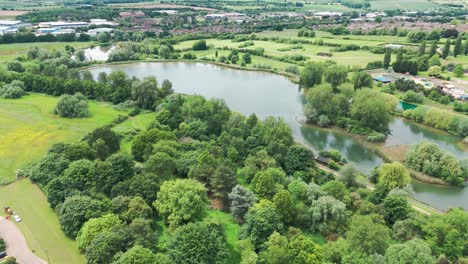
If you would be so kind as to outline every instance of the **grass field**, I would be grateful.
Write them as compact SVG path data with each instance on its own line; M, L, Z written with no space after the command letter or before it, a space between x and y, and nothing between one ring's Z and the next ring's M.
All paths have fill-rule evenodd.
M416 11L421 10L429 10L445 8L442 6L427 0L394 0L390 1L386 0L371 0L370 3L372 9L381 10L385 10L396 9Z
M41 190L28 179L24 179L16 182L9 185L0 187L0 205L3 206L7 205L13 208L22 219L17 225L25 237L31 250L39 256L50 263L55 263L80 264L85 263L84 256L80 254L74 241L66 236L60 228L58 219L56 215L48 205L47 199Z
M52 113L57 101L56 97L37 94L32 93L20 99L0 99L0 142L0 184L4 184L15 180L15 171L36 160L46 153L48 149L52 144L63 141L68 142L76 141L89 132L98 127L108 123L116 117L119 112L111 108L108 103L96 102L91 101L89 104L92 117L83 119L71 119L59 118Z
M89 47L92 42L37 42L33 43L24 43L4 44L0 44L0 62L5 61L12 60L20 56L26 55L28 51L31 47L37 46L37 47L52 51L53 50L58 50L62 51L65 49L65 45L69 45L78 48L82 48Z
M113 127L113 130L118 133L123 133L128 132L132 130L138 129L145 130L148 126L154 119L154 113L148 112L150 113L143 113L133 117L131 117L125 121ZM132 140L128 140L124 139L121 142L121 147L120 151L124 153L131 153L131 148Z

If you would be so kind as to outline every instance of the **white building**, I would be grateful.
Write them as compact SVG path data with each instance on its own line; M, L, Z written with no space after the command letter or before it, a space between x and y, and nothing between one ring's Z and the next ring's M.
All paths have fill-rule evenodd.
M77 28L88 27L89 24L86 22L70 22L58 21L56 22L43 22L39 23L39 27L42 28L56 28L60 29L71 28Z
M110 21L105 20L107 19L90 19L90 25L101 26L117 26L120 24Z
M321 17L339 17L343 16L343 13L341 12L333 12L326 11L322 12L316 12L315 11L314 16Z
M0 20L0 27L6 27L13 28L28 27L32 26L32 24L30 23L25 22L17 20Z
M111 28L98 28L94 29L90 29L85 33L91 36L95 36L99 34L100 33L110 33L115 29Z
M222 14L209 14L205 16L205 20L220 20L226 18L226 15Z

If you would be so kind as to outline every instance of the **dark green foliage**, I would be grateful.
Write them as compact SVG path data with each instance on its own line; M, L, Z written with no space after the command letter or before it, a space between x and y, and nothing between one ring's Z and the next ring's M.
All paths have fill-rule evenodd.
M448 57L450 50L451 40L449 39L448 38L442 50L442 58L445 59Z
M207 50L208 48L208 47L205 40L199 40L197 41L193 44L192 49L195 51L203 50Z
M168 247L168 254L173 263L181 264L184 263L225 263L227 259L228 255L223 227L216 223L196 222L198 223L190 223L177 229L174 235L170 240Z
M394 224L396 221L405 219L407 218L410 211L410 208L407 201L406 197L402 196L394 195L390 195L385 198L383 202L383 206L385 210L385 217L386 221L390 224Z
M152 152L153 148L153 144L157 143L160 140L175 140L176 138L174 134L170 132L157 129L151 129L151 130L140 132L135 138L132 144L132 149L131 149L133 157L138 161L144 161Z
M89 145L93 146L97 140L101 139L104 143L105 145L108 149L110 154L117 152L120 148L120 140L118 136L113 130L108 127L102 127L96 129L87 136L86 139Z
M350 248L354 251L360 252L366 254L374 254L372 253L383 254L388 246L389 240L389 232L388 228L377 220L378 216L374 216L366 215L362 216L360 215L356 215L352 218L347 234L347 240L350 244Z
M97 200L87 196L83 196L75 195L77 196L72 196L66 199L60 209L59 214L59 219L62 230L68 235L74 238L78 232L83 224L88 220L92 218L98 217L102 215L108 211L108 206L105 202Z
M281 231L283 228L280 217L276 210L275 206L267 200L263 200L256 204L250 208L245 217L245 223L242 227L240 233L240 237L243 239L247 239L253 244L255 248L259 249L264 242L268 239L271 234L276 231Z
M300 78L300 83L302 87L309 88L319 84L322 82L323 71L323 65L319 63L307 63L301 73Z
M388 69L389 66L391 61L391 49L387 48L385 52L385 54L383 62L383 67L384 69Z
M285 171L288 175L292 175L297 171L304 171L314 166L314 154L311 150L300 145L292 145L288 150L285 158L284 165Z
M354 89L358 89L366 87L367 88L372 88L373 84L373 81L371 76L366 72L362 71L357 71L359 72L354 73L353 78L352 77L353 81Z

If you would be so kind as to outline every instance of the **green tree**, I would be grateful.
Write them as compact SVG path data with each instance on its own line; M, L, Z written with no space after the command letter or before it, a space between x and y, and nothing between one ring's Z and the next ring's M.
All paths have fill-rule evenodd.
M278 231L282 231L283 227L280 217L275 208L274 204L267 200L261 200L260 202L252 206L247 213L245 217L245 224L241 227L240 236L241 239L248 239L256 249L259 249L262 244L268 239L273 232Z
M355 89L360 89L365 87L368 88L372 88L373 84L373 80L371 76L366 72L362 71L358 71L353 74L353 79L352 77L354 88Z
M192 48L194 51L203 50L207 50L208 48L207 43L206 45L206 40L199 40L195 42L194 41Z
M461 54L463 53L462 40L462 34L458 34L458 35L453 51L454 57L456 57Z
M383 133L387 132L388 128L388 124L391 117L390 112L396 106L392 103L387 103L385 95L379 92L372 90L368 89L364 89L357 92L355 96L352 104L350 114L352 119L357 121L362 127L370 128Z
M407 242L403 244L395 244L389 247L386 252L385 257L386 263L391 264L415 264L434 263L434 261L430 247L422 240L416 239Z
M226 263L228 255L226 244L226 239L222 225L214 223L196 222L198 223L190 223L177 229L174 235L170 240L168 246L168 254L173 263L181 264L184 263Z
M347 218L346 209L346 205L340 201L331 196L323 196L314 201L313 201L309 211L312 219L311 225L311 229L319 232L324 235L328 235L332 233L337 231L346 224Z
M383 254L388 246L390 238L388 228L384 225L380 223L373 219L373 216L369 215L354 215L350 223L350 225L346 235L349 246L353 251L359 252L370 255L375 253L379 254Z
M462 64L457 64L453 70L454 75L457 77L463 77L464 75L464 70L465 72L464 68Z
M331 196L341 201L343 201L346 196L347 196L348 192L348 191L343 183L339 181L333 180L334 181L330 181L325 184L321 186L321 190L322 190Z
M310 239L302 235L298 235L291 239L288 246L287 252L290 258L291 263L306 263L315 264L322 263L323 256L321 247Z
M286 175L281 169L277 168L269 168L264 171L261 171L257 173L252 181L252 185L254 192L260 196L260 197L265 198L271 199L275 194L275 193L281 189L286 179Z
M137 102L138 107L145 109L149 109L153 110L156 102L158 89L158 85L157 81L155 77L146 77L142 80L137 82L132 83L132 99Z
M151 155L145 163L145 171L150 173L154 173L164 179L166 179L171 176L173 176L176 171L176 164L174 158L167 154L162 152L156 152L155 154Z
M109 150L110 154L117 152L120 148L120 141L119 137L112 129L107 126L99 128L98 128L93 131L88 135L85 138L90 146L91 146L99 139L103 140L105 144Z
M229 166L223 165L219 165L216 169L213 174L209 179L210 187L211 192L212 192L214 197L218 198L222 201L224 205L228 205L228 195L232 190L236 183L236 176L233 170Z
M251 57L249 53L247 53L243 55L243 60L246 64L250 64L252 61Z
M135 196L129 201L128 208L125 212L122 213L122 218L129 222L137 218L150 219L153 213L153 212L150 206L146 203L144 199L139 196Z
M442 58L445 59L448 57L450 51L451 41L452 40L448 39L447 40L443 48L442 53Z
M164 59L168 59L170 55L171 51L169 47L165 45L161 45L158 51L159 56Z
M94 238L100 233L105 231L110 230L115 227L119 227L122 224L120 220L117 215L111 214L107 214L103 216L98 218L93 218L86 222L80 230L77 235L76 240L78 247L82 251L84 251Z
M354 187L358 187L357 177L358 177L360 173L356 167L352 164L347 164L341 168L339 172L338 180L345 184L346 187L349 188Z
M300 145L293 145L289 147L289 148L285 158L284 165L285 172L289 175L293 174L297 171L304 171L314 166L314 154L311 150Z
M302 87L309 88L319 84L322 82L323 70L323 65L319 63L313 62L311 63L307 63L301 73L300 78L300 83Z
M390 67L391 60L391 56L392 52L390 48L388 48L385 50L385 54L383 62L383 67L384 69L388 69L389 65Z
M80 118L89 117L90 113L88 109L88 104L86 98L82 94L78 93L73 95L64 94L60 97L54 110L54 114L61 116L59 117L76 118Z
M127 246L129 242L129 235L124 228L119 230L106 231L100 233L92 240L90 244L86 249L85 255L86 257L86 262L89 264L98 264L109 263L113 258L115 254L119 252L123 252L127 250Z
M425 54L426 50L426 41L422 41L419 47L418 55L421 56L423 56Z
M324 74L326 82L330 83L334 89L338 89L336 88L341 84L345 82L348 74L348 70L346 67L339 65L334 65L327 67L324 72Z
M433 41L430 48L429 57L434 57L432 56L436 55L438 46L437 43L437 41Z
M439 216L439 215L432 216L429 220L423 227L425 241L426 241L432 249L433 255L437 256L443 254L445 254L450 261L455 261L467 253L468 249L468 244L465 242L468 241L468 213L460 209L453 209L448 214Z
M188 179L183 180L177 179L178 180L165 181L162 185L157 195L157 199L153 204L159 213L170 226L172 229L182 224L198 220L201 218L205 210L207 202L206 189L202 184L194 180Z
M410 211L410 207L409 207L407 199L404 196L400 195L389 195L384 199L383 204L383 206L385 210L385 219L386 219L388 223L393 225L396 221L401 220L403 220L407 218Z
M108 207L106 203L92 198L87 196L76 195L67 198L64 202L60 209L59 214L59 219L62 230L68 235L74 238L85 222L92 218L99 217L108 211Z
M292 197L288 190L280 190L273 198L273 204L274 204L277 211L280 216L282 222L286 225L293 225L294 223L294 217L296 214L295 202Z
M381 184L387 187L388 189L401 188L405 187L410 181L410 175L406 168L402 164L398 162L393 162L391 163L387 163L382 165L378 170L378 184Z
M235 219L239 223L244 223L244 217L247 212L252 205L256 202L256 198L254 194L248 189L240 185L236 185L232 190L233 191L229 194L230 206L230 210Z
M442 70L440 66L431 66L428 70L428 74L429 76L440 77L442 73Z
M149 249L143 247L139 245L136 245L121 255L117 261L113 262L113 264L147 264L152 263L165 264L169 264L170 262L169 258L161 254L155 254Z

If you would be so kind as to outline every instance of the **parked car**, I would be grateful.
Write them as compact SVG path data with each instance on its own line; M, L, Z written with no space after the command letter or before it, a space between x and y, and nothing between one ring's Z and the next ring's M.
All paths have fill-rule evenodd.
M7 255L5 251L1 251L3 252L0 252L0 259L1 259L7 256Z
M20 222L22 220L18 215L14 215L14 218L16 222Z

